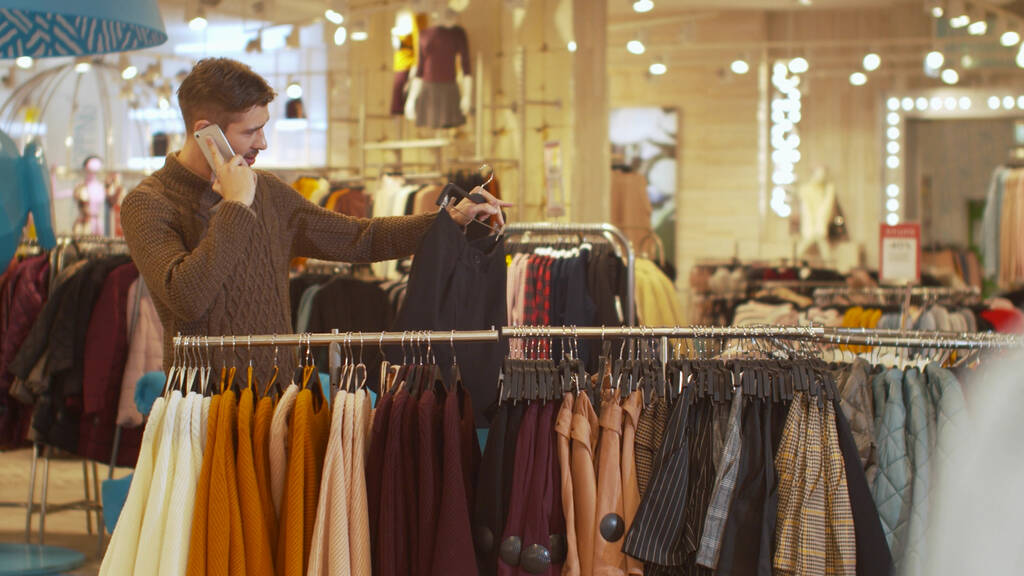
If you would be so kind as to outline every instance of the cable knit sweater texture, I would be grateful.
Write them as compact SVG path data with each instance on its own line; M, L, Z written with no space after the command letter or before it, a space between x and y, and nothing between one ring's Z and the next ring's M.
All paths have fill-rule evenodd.
M124 200L120 216L131 255L150 289L164 329L164 369L173 362L172 344L174 335L212 335L281 334L292 333L288 292L288 268L292 257L307 257L333 261L370 262L405 257L414 253L435 215L358 219L325 210L307 200L274 175L259 170L253 206L221 200L208 181L188 169L171 152L162 168L141 182ZM271 367L273 350L258 347L251 352L260 374ZM237 362L248 361L249 353L244 346L236 347ZM220 361L219 351L215 351L215 364Z

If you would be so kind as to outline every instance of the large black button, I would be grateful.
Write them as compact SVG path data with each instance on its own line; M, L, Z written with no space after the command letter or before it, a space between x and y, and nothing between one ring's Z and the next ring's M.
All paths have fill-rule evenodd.
M522 543L520 538L516 536L512 536L505 539L501 544L499 552L499 557L507 564L511 566L519 566L522 549Z
M546 572L549 568L552 562L552 557L550 551L546 548L538 544L534 544L526 548L522 556L521 568L528 573L533 574L541 574Z
M602 537L609 542L616 542L623 536L625 523L622 517L615 513L611 513L604 516L600 522L599 529Z
M474 543L476 550L482 553L488 553L493 550L494 542L494 537L492 531L486 526L482 525L478 525L474 531Z
M549 544L548 548L551 554L551 562L554 564L560 564L564 563L567 557L567 536L564 534L551 534L549 537Z

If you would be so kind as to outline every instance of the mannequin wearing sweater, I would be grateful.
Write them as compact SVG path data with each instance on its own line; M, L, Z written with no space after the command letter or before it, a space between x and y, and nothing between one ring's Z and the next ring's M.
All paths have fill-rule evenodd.
M828 227L835 200L835 189L833 184L828 178L827 168L823 166L818 166L812 175L811 179L799 187L799 194L801 206L801 216L800 220L801 238L799 246L799 253L804 256L812 246L817 246L819 254L826 262L831 258L831 249L828 239Z
M438 24L420 32L418 59L411 75L410 87L405 105L406 118L416 121L417 125L435 128L445 128L461 126L471 112L472 92L472 80L468 41L465 31L457 22L457 13L450 7L435 15L434 21ZM459 83L456 77L456 55L461 59L462 77Z

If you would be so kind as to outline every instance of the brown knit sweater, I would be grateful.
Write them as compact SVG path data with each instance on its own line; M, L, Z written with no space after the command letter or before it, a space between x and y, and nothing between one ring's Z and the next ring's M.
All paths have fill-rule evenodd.
M216 368L233 354L240 369L247 364L250 354L245 345L245 334L291 334L288 280L289 262L294 257L308 257L332 261L369 262L404 257L413 254L435 215L358 219L331 212L314 205L274 175L257 170L258 180L253 206L221 200L208 181L189 170L171 152L163 166L124 198L121 214L124 232L132 257L150 289L164 328L164 370L174 362L173 337L177 335L237 336L234 353L228 341L224 357L216 347L210 350ZM261 379L266 378L273 362L273 348L254 348L250 351ZM280 349L281 368L291 367L289 350ZM282 380L288 381L291 372L282 372Z

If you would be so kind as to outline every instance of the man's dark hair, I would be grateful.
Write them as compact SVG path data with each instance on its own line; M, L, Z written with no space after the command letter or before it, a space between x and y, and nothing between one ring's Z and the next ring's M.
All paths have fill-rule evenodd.
M265 80L244 63L228 58L208 58L199 60L177 90L178 100L187 130L191 131L197 121L204 119L225 128L239 115L253 107L267 105L276 97L276 93Z

